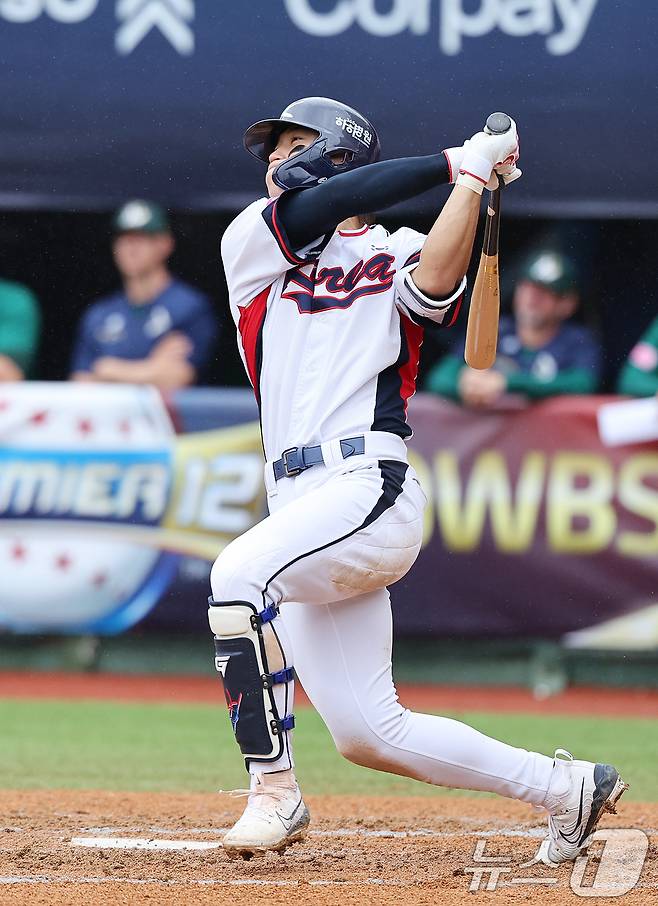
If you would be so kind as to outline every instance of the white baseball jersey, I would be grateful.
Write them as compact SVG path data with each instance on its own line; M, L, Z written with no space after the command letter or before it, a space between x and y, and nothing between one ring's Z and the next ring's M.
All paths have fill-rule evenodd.
M228 228L222 243L232 313L238 327L241 354L259 401L266 457L272 461L290 446L323 443L332 457L290 480L276 481L268 466L265 473L270 515L224 548L211 570L211 585L214 602L250 602L255 609L277 608L275 637L285 667L292 665L342 753L355 762L439 785L495 792L543 806L547 804L554 760L490 739L462 723L432 715L416 714L400 706L391 671L392 619L387 585L399 580L412 565L422 545L425 497L413 469L404 462L404 439L411 433L406 422L406 402L414 390L420 343L425 325L452 323L464 293L464 280L455 295L438 305L420 294L407 274L417 263L425 236L406 228L389 235L381 226L337 232L300 251L291 248L277 216L277 203L263 199L249 206ZM338 469L340 438L370 431L390 433L377 436L377 449ZM294 767L291 733L285 729L282 753L273 761L249 760L250 773L281 772ZM272 693L280 717L292 715L294 682L276 683ZM234 728L239 718L241 689L225 690ZM261 688L258 667L253 680Z
M230 225L222 238L222 256L228 284L231 312L237 326L240 352L259 404L266 459L276 459L290 446L315 444L368 431L387 431L406 439L411 433L406 417L407 401L415 390L419 353L425 327L448 326L455 321L465 290L465 279L452 296L438 303L421 295L407 275L417 265L426 236L406 227L389 234L380 224L353 231L338 231L298 251L291 247L277 213L277 200L261 199L248 206Z

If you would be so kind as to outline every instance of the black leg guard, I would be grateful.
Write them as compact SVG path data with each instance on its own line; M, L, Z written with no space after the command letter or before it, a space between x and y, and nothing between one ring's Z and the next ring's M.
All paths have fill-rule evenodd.
M217 601L209 597L209 625L215 636L215 667L222 676L229 713L235 736L246 761L273 762L284 753L284 732L294 727L294 717L291 713L280 718L272 686L291 682L294 677L293 667L287 667L275 634L270 635L273 643L265 639L262 627L277 617L279 611L272 605L259 613L254 605L243 601ZM281 668L272 670L270 665Z

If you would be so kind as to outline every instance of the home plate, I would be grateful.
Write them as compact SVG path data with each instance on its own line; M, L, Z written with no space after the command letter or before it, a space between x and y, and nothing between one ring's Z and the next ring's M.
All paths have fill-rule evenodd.
M70 846L76 846L106 849L143 850L176 851L185 850L208 850L220 848L221 842L185 840L174 840L143 838L96 837L73 837L70 842Z

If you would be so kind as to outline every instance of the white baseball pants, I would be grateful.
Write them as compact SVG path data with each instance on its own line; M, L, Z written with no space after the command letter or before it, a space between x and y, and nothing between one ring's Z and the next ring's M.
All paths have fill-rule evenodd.
M270 516L231 543L216 560L210 577L214 600L246 600L261 609L272 603L282 605L273 624L289 665L293 666L309 697L326 724L340 752L355 763L447 787L493 792L541 806L545 804L553 763L553 759L499 742L456 720L408 711L399 704L392 676L392 615L387 587L407 573L420 551L425 497L413 470L406 463L404 442L390 434L366 433L366 454L343 460L338 440L323 444L324 466L318 465L293 478L273 479L271 463L265 470ZM293 766L292 733L287 733L285 754L273 764L251 762L251 772L282 771ZM275 690L280 715L291 712L291 684Z

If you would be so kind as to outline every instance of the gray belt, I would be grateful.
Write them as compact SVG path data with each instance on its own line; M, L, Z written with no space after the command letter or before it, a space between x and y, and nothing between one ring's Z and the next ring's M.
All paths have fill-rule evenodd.
M300 446L289 448L283 452L281 458L273 462L273 472L276 482L285 477L295 477L309 468L324 463L321 444L312 446ZM365 438L361 435L340 440L340 447L343 459L365 453Z

